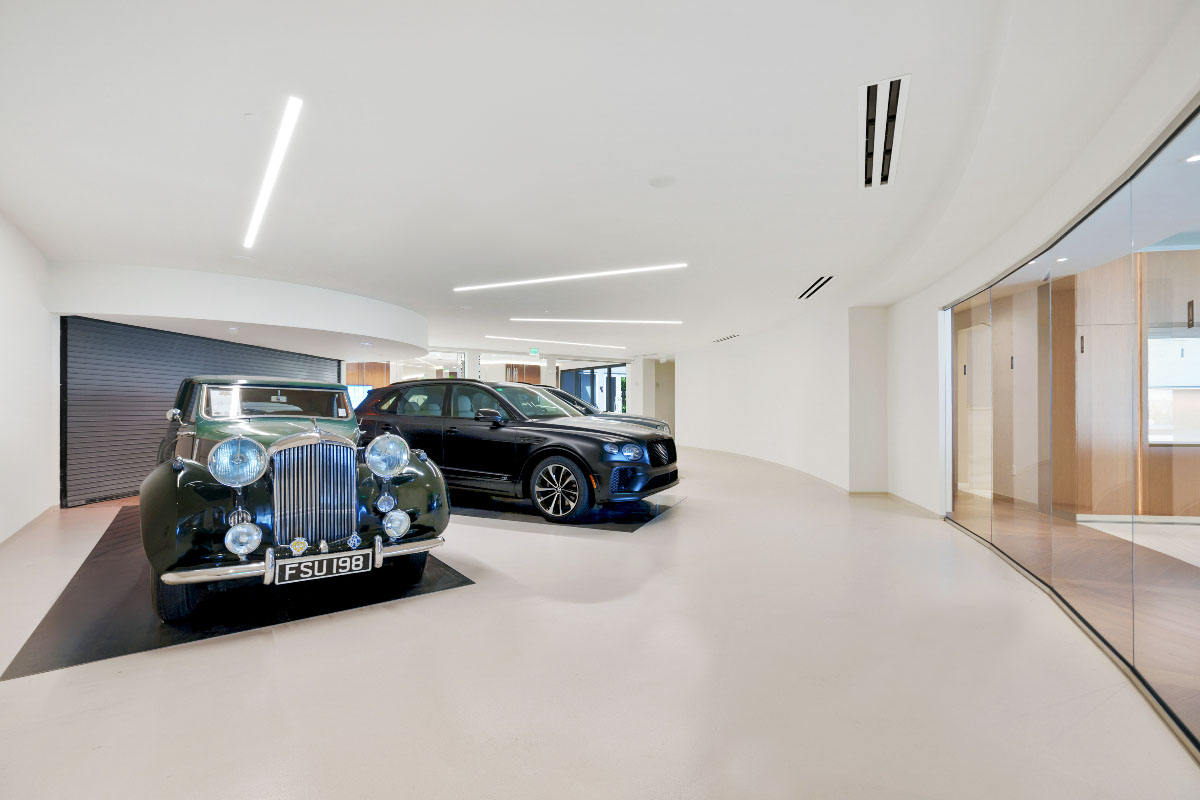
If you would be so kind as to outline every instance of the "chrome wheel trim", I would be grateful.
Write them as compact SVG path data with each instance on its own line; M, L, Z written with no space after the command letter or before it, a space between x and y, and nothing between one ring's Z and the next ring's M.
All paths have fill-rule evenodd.
M540 471L534 483L534 502L547 514L554 517L568 516L578 505L581 493L579 483L572 471L562 464L551 464Z

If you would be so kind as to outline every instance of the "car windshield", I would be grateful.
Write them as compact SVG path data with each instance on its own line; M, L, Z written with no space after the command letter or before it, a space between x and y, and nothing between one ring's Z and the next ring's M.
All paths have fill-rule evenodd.
M494 386L495 390L527 417L531 418L578 417L583 415L560 399L555 397L550 393L532 387L522 386Z
M593 415L599 413L599 409L595 406L561 389L560 390L550 391L555 397L579 411L584 415Z
M204 415L213 419L272 416L297 416L327 418L349 418L349 403L345 392L340 390L287 387L209 386L206 391Z

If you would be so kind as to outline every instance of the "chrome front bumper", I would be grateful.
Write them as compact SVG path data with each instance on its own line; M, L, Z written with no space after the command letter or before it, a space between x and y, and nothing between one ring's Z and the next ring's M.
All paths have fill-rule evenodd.
M276 559L274 549L269 547L264 561L242 562L236 564L169 571L161 575L162 582L171 585L203 583L251 578L259 578L266 586L274 582ZM444 544L442 536L416 541L385 544L382 536L375 536L373 550L374 554L373 569L383 568L386 558L425 552Z

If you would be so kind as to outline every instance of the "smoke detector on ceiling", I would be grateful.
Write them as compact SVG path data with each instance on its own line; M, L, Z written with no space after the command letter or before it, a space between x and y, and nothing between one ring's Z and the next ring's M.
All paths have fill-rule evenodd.
M911 74L860 87L858 93L859 116L856 139L858 143L858 176L864 188L877 187L889 185L895 177Z

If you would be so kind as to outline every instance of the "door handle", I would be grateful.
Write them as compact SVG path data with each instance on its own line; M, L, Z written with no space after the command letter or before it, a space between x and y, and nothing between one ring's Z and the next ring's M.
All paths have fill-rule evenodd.
M445 433L450 435L457 434L459 431L458 427L452 426L445 429Z
M392 424L386 422L381 425L383 430L388 431L393 431L395 430Z

